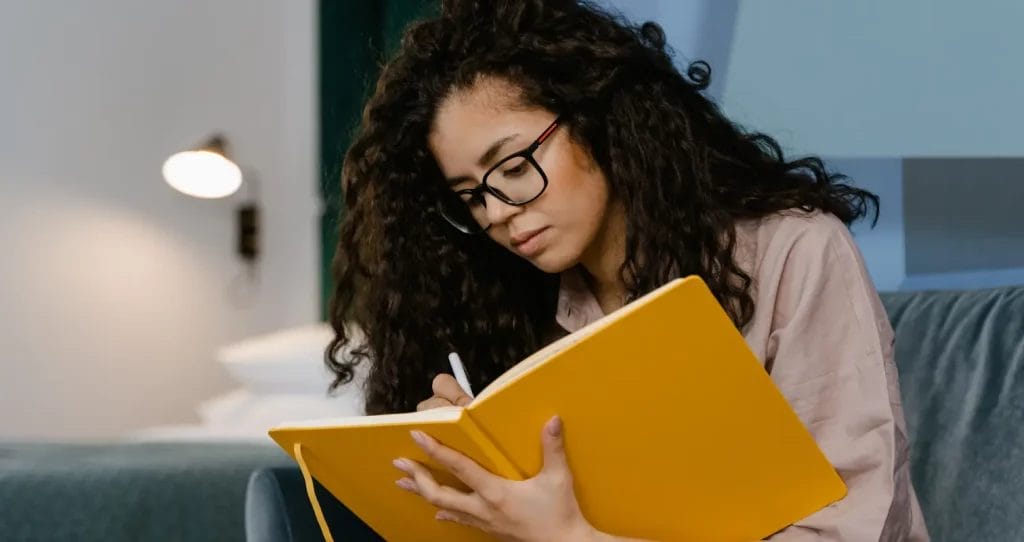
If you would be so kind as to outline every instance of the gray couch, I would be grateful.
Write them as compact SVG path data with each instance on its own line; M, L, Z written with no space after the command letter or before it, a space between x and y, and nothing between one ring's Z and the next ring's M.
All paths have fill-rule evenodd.
M241 541L245 539L244 506L247 481L254 470L266 467L289 465L292 460L273 444L209 443L133 443L111 444L17 443L0 443L0 542L137 542L141 541L210 542Z
M913 478L934 541L1024 541L1024 287L971 291L949 291L883 294L883 300L896 333L896 354L901 376L901 386L912 446ZM246 502L246 529L249 542L272 542L322 540L297 469L290 466L256 470L250 479ZM320 487L320 503L337 540L380 540L375 534Z

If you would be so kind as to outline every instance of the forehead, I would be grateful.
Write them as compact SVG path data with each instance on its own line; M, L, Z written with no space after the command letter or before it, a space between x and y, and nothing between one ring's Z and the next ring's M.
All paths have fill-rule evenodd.
M477 159L497 140L517 134L504 149L504 154L515 151L527 144L543 130L551 115L540 109L523 107L513 90L496 82L478 82L472 88L452 93L442 101L439 106L428 135L428 145L445 175L468 173L476 165Z

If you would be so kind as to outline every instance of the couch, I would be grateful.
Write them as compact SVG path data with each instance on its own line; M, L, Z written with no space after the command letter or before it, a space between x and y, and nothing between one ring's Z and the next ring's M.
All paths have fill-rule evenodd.
M136 542L140 541L225 542L245 540L244 505L248 479L255 469L289 465L291 459L272 443L207 443L197 442L76 444L49 442L0 442L0 542Z
M888 293L881 295L896 334L896 354L901 376L901 388L911 441L912 476L933 541L1001 541L1024 540L1024 286L983 290ZM290 466L259 469L251 475L246 498L246 530L248 542L286 542L322 539L297 468ZM321 487L317 487L324 512L336 540L381 540Z

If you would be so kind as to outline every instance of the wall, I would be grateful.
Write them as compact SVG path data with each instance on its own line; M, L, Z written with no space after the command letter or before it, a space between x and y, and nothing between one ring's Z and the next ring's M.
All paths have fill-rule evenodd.
M880 201L878 220L873 226L869 218L855 223L851 230L875 285L879 291L894 291L900 289L906 277L906 246L904 216L903 161L896 158L862 159L847 159L834 158L826 160L826 166L829 170L847 175L851 184L870 191L878 196Z
M782 3L743 2L738 13L723 103L728 114L745 125L774 134L791 154L813 153L843 158L835 163L853 171L852 177L885 194L899 194L900 205L888 205L883 196L883 215L899 211L902 243L888 226L880 232L863 232L858 241L874 276L889 285L901 266L905 274L896 287L903 290L989 287L1024 283L1024 232L1016 205L1021 199L1018 157L1024 155L1024 141L1016 132L1024 117L1019 97L1024 89L1024 71L1006 68L1024 53L1024 40L1014 27L1024 14L1024 6L1017 3L965 3L948 0L934 1L827 3L800 0ZM873 170L878 163L900 163L900 172Z
M608 0L630 17L657 20L665 29L680 66L692 58L710 59L715 76L710 91L728 116L749 130L766 132L778 140L788 156L823 155L830 169L849 175L854 183L880 194L883 209L876 229L859 222L852 231L879 290L989 287L1024 283L1024 265L1020 261L1024 239L1016 203L1022 199L1016 157L1024 155L1024 140L1015 133L1024 116L1019 97L1024 89L1024 71L1006 68L1024 53L1024 40L1014 27L1024 13L1024 6L1008 2L966 4L949 0L934 1L829 3L800 0L785 2Z
M934 156L1019 156L1024 154L1024 138L1019 137L1019 126L1024 123L1024 109L1019 98L1024 92L1024 70L1016 69L1024 48L1024 35L1018 29L1024 17L1024 2L963 2L955 0L928 0L833 2L793 0L785 2L743 2L738 13L732 59L728 69L729 87L724 96L727 112L740 120L779 135L786 146L796 151L848 157Z
M194 421L196 404L234 386L214 359L214 348L243 337L317 319L317 234L314 1L188 0L169 2L98 0L91 2L16 2L5 6L0 25L0 249L0 438L105 439L148 425ZM162 181L159 167L168 154L197 143L217 129L229 137L235 159L260 175L264 213L264 251L258 283L237 281L244 269L234 255L234 209L246 193L218 201L200 201L175 192Z
M903 164L904 190L909 196L904 205L906 244L907 279L903 283L903 289L939 288L964 284L980 287L990 287L1013 284L1024 284L1024 222L1021 207L1024 202L1024 185L1021 172L1024 168L1024 158L907 158Z
M722 96L730 59L734 28L739 2L735 0L602 0L596 3L620 13L636 24L651 20L657 22L663 27L669 45L673 50L676 64L684 69L688 63L697 60L706 60L712 68L712 81L707 93L716 98Z

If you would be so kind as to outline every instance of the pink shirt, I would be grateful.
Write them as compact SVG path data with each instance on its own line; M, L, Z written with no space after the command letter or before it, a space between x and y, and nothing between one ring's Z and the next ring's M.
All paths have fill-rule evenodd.
M907 438L893 353L894 332L847 227L833 215L795 211L737 224L736 262L753 278L754 316L742 331L748 345L765 366L774 381L848 486L848 496L772 536L772 541L828 540L832 541L929 540L925 525L910 479ZM602 309L576 269L563 273L556 320L566 331L574 331L603 315Z

